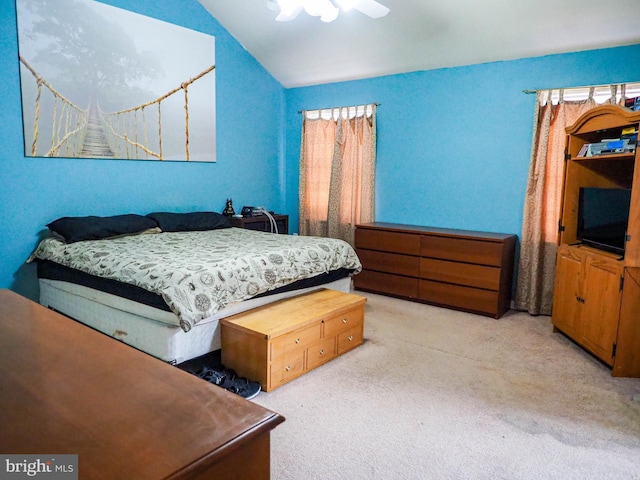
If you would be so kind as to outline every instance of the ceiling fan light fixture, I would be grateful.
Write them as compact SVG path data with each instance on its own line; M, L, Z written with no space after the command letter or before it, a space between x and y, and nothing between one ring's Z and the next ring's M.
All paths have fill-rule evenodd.
M320 20L327 23L335 20L339 13L339 9L329 0L302 0L303 7L306 13L315 17L320 17Z
M311 16L321 16L321 0L302 0L301 2L305 12Z
M290 21L296 18L300 12L304 9L309 16L319 17L321 21L328 23L334 21L338 16L341 9L347 11L353 8L372 18L379 18L385 16L390 9L375 0L266 0L267 6L273 10L280 11L275 20L282 22Z
M280 10L280 15L283 15L285 17L291 17L298 14L301 7L299 0L277 0L277 5Z
M346 12L347 11L351 10L356 2L353 0L334 0L338 7L344 11Z
M337 18L339 13L339 9L329 3L323 11L320 17L320 20L326 23L332 22L333 21Z

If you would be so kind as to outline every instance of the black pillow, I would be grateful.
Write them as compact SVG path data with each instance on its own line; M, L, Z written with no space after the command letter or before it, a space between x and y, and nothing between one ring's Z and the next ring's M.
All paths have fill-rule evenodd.
M159 212L155 212L147 215L147 217L155 221L163 232L200 231L232 227L228 217L226 217L216 212L199 212L181 213Z
M96 240L120 236L140 233L158 227L157 223L152 219L141 215L133 214L127 214L118 216L102 217L95 216L77 217L62 217L48 224L47 227L52 231L60 236L68 243L72 243L85 240Z

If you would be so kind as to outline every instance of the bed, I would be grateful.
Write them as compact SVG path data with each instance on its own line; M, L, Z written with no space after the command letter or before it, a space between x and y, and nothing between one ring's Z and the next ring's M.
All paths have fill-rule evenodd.
M36 262L40 289L40 303L169 363L181 363L220 348L219 319L268 303L320 288L328 288L348 292L351 286L351 277L361 271L361 264L353 248L341 240L316 237L281 235L231 227L228 218L213 212L169 213L157 212L143 216L132 214L109 217L64 217L48 224L50 234L40 242L27 262Z

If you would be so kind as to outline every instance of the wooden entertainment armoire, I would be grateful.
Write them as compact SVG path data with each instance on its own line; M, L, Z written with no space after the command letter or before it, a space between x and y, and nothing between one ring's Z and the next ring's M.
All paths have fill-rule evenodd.
M559 227L559 246L556 267L552 321L555 331L560 331L610 367L613 376L640 377L640 157L637 149L630 148L599 152L594 155L584 146L627 137L638 131L640 114L618 106L604 105L588 111L567 129L567 141L563 191ZM632 189L624 253L611 253L586 245L578 239L578 216L581 187L619 188Z

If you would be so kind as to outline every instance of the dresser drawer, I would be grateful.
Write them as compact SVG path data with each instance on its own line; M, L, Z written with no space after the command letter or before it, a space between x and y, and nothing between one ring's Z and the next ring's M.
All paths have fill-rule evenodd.
M363 324L352 328L338 335L337 350L339 355L358 346L363 343Z
M410 298L416 298L418 293L418 279L413 277L408 277L378 272L368 270L364 270L354 277L354 287L358 289L384 293L391 295Z
M498 290L500 285L500 268L496 267L432 259L433 258L420 258L420 278L425 279L469 286L491 290Z
M275 388L277 386L287 382L298 376L302 375L305 371L305 367L304 363L306 350L302 350L297 352L293 352L281 357L277 360L271 363L270 368L271 378L269 384L269 389Z
M355 236L355 244L356 248L360 248L413 255L419 255L420 251L420 236L415 234L397 232L362 229L356 229Z
M357 249L357 254L362 264L364 269L372 270L389 273L408 276L418 276L419 270L419 257L371 250Z
M319 321L311 326L285 334L274 339L271 344L271 361L277 360L280 357L294 351L298 351L303 350L320 339L322 334L322 324Z
M336 336L330 338L326 338L311 346L307 351L307 370L314 368L330 360L336 356Z
M419 299L429 303L450 306L469 311L495 315L498 307L498 292L457 285L435 282L427 280L421 280L419 286Z
M472 239L436 236L424 235L421 238L421 256L484 265L489 265L498 267L502 264L503 246L502 242L494 242Z
M324 337L334 337L341 332L362 324L364 320L364 307L360 306L341 315L331 317L326 320L324 324Z

